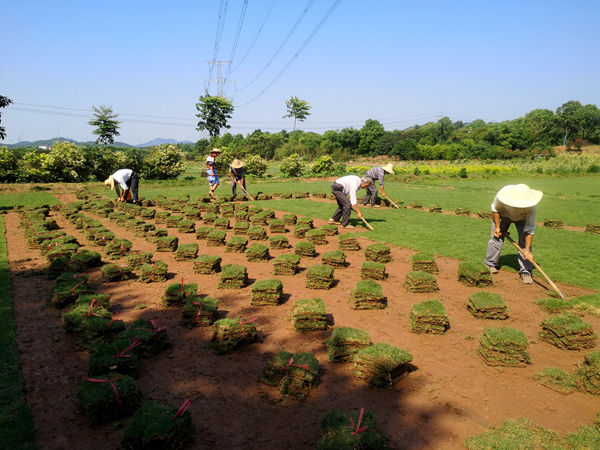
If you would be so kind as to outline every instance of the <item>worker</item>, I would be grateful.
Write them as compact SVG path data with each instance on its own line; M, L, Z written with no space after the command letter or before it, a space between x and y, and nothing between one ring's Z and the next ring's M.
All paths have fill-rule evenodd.
M124 202L131 198L134 203L138 204L138 196L139 178L137 173L131 169L119 169L105 180L104 184L108 186L113 190L115 190L119 202Z
M329 219L329 223L339 223L341 217L341 225L346 228L355 228L348 222L353 208L357 215L362 220L362 214L357 204L356 194L359 189L366 188L372 184L373 180L369 177L365 176L361 178L355 175L348 175L337 179L332 185L332 194L335 196L338 206L332 217Z

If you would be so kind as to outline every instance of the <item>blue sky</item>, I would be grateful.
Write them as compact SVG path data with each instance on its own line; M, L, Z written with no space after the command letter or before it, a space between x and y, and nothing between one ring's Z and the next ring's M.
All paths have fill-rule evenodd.
M233 45L245 1L229 0L216 60L234 60L225 93L236 105L229 132L246 134L258 128L268 132L292 128L292 119L285 119L285 101L294 95L310 102L312 115L298 128L320 132L350 126L360 128L367 118L379 119L389 130L437 119L440 113L457 120L499 121L518 117L538 107L554 110L568 99L600 105L600 32L600 1L468 1L248 0L236 50ZM120 140L136 145L158 136L193 141L206 135L195 130L195 104L204 91L214 53L220 0L159 1L149 0L0 1L0 94L11 98L16 104L2 110L2 124L8 132L6 143L63 136L92 141L91 106L110 105L122 120ZM318 31L317 26L334 5L338 5ZM256 44L242 61L256 35ZM284 41L301 16L294 32ZM216 93L214 82L209 91Z

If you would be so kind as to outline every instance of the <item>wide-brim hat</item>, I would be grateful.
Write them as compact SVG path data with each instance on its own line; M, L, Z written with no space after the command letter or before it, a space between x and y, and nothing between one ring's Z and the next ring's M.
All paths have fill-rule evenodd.
M394 171L393 164L391 163L389 163L382 167L382 168L384 171L390 174L394 174L395 173Z
M115 190L115 181L112 175L111 174L104 182L104 184L108 186L111 190Z
M543 192L529 188L529 186L522 184L518 184L516 185L507 185L500 190L497 195L498 200L504 204L512 207L523 208L533 207L539 203L543 196Z
M222 151L222 150L218 148L214 148L209 152L212 153L221 153Z
M239 169L243 167L244 166L244 162L236 158L231 163L231 167L234 169Z

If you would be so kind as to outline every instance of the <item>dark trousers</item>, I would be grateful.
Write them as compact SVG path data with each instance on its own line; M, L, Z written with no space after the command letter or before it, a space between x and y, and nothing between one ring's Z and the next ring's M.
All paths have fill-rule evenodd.
M128 187L132 197L133 200L136 204L138 201L138 195L139 179L138 174L134 171L133 170L130 179L125 183Z
M496 226L492 220L491 233L491 238L488 243L486 257L484 261L486 265L495 267L498 265L500 254L504 241L504 237L494 237L493 232ZM500 217L500 229L504 236L508 230L511 223L514 223L518 234L518 244L523 250L525 247L525 234L524 232L525 220L514 222L508 218L504 217ZM518 253L519 273L526 273L531 274L533 269L532 263L524 259L520 252ZM533 247L529 248L533 253Z
M344 227L348 224L352 210L352 206L349 200L343 191L343 187L339 184L334 182L332 185L332 193L335 197L338 205L338 207L332 217L333 220L337 222L341 218L341 223Z
M367 205L370 199L371 206L375 206L378 196L378 190L376 186L375 187L375 182L372 182L366 189L366 194L362 202L363 205Z
M232 192L233 196L236 196L237 188L236 178L234 177L232 177ZM242 183L244 190L246 190L246 187L245 178L244 176ZM238 181L239 183L239 178Z

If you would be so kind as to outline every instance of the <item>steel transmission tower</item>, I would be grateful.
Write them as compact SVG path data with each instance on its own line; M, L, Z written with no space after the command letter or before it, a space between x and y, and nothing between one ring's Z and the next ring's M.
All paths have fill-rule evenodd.
M208 91L212 82L216 83L217 89L217 95L223 97L224 95L224 88L225 84L230 83L234 83L231 80L223 77L223 67L231 65L231 61L221 61L213 59L214 60L207 60L207 63L217 67L217 75L216 77L205 80L205 86Z

